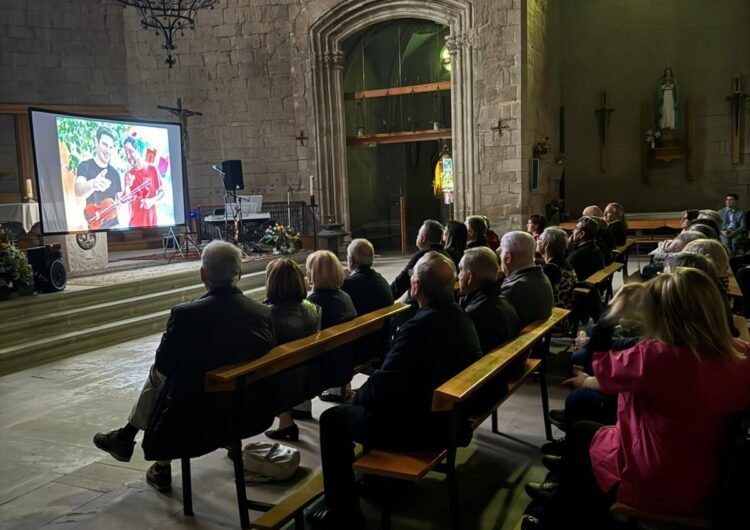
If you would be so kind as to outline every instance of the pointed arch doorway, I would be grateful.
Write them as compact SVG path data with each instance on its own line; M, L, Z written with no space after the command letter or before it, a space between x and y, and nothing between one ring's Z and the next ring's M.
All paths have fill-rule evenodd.
M476 147L473 87L472 43L473 37L471 4L464 0L439 0L428 2L421 0L347 0L334 7L316 21L310 28L311 47L313 54L313 102L316 157L319 182L321 213L323 217L333 216L348 228L352 228L351 199L347 164L347 131L344 92L344 75L345 59L343 44L347 39L368 27L384 21L398 19L418 19L439 24L449 28L445 44L451 62L450 97L451 137L455 191L454 218L461 218L468 212L473 212L479 203L477 188L473 182L478 164Z

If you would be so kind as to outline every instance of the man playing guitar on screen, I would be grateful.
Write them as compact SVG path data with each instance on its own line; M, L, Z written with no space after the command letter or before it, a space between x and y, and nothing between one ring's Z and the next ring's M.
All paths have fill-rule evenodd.
M115 200L121 192L121 185L120 174L110 164L115 138L114 132L106 127L98 127L96 134L96 147L94 157L78 164L76 175L75 192L78 197L85 199L87 205L102 203L106 199ZM117 226L118 222L117 216L106 220L101 224L101 228L111 228Z
M151 227L158 226L156 204L164 197L165 193L156 167L152 164L143 161L135 139L129 135L124 141L124 150L126 158L131 167L125 174L125 194L132 197L129 201L131 206L130 227Z

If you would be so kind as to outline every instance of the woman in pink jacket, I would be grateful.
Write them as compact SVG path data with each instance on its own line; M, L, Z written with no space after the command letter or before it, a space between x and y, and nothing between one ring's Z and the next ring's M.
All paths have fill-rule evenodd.
M579 371L576 376L586 388L599 388L606 394L618 394L617 424L605 427L592 422L577 422L567 434L565 452L559 468L560 484L529 484L526 492L544 504L540 521L525 521L524 528L554 528L573 521L580 528L594 528L615 499L644 511L663 514L708 515L717 483L720 456L730 418L750 406L750 344L732 338L716 281L697 269L679 269L659 276L647 283L625 285L613 301L606 322L613 323L622 318L638 318L645 332L643 340L629 350L609 351L613 325L599 326L591 342L596 341L593 363L594 377Z

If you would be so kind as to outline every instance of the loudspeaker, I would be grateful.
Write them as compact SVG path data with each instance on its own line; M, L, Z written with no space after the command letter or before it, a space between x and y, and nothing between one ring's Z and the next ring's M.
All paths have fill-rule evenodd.
M539 188L540 168L540 160L536 158L532 158L530 162L529 186L531 190L535 190Z
M26 249L28 261L32 267L34 276L35 289L40 292L49 292L60 291L64 289L66 285L67 274L62 259L61 245L55 244Z
M228 190L243 190L244 188L242 165L241 160L227 160L222 162L222 170L225 174L224 178L225 188Z

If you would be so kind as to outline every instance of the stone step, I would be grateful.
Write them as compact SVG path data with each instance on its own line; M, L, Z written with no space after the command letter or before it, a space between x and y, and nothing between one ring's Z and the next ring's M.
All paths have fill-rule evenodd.
M136 296L121 298L105 302L31 316L26 319L0 323L0 333L3 337L2 346L7 347L27 341L32 336L36 339L52 336L118 320L170 309L177 304L196 299L205 294L205 286L201 283L193 283L186 286ZM264 283L264 275L261 271L243 276L238 285L241 289L246 290L262 287Z
M163 236L157 236L155 237L145 237L141 239L112 242L108 244L108 250L112 252L153 249L163 249Z
M0 348L0 376L56 360L104 347L110 346L141 337L163 332L170 313L169 308L152 313L97 325L82 329L33 340L7 347ZM264 298L265 292L263 286L244 291L248 296L259 301Z

